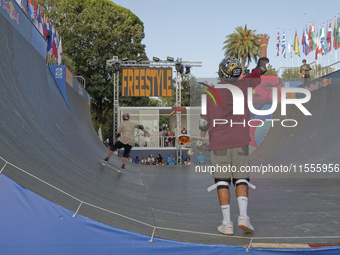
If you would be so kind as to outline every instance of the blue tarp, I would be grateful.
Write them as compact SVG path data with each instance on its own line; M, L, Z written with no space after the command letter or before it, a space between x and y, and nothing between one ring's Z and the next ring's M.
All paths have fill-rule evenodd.
M224 245L210 245L190 243L185 243L154 238L153 242L149 244L150 236L145 235L123 230L100 223L82 216L78 214L75 218L72 217L74 213L53 203L22 187L4 175L0 173L0 203L1 207L0 214L0 254L12 255L23 254L45 255L76 254L102 254L197 254L316 254L340 254L339 247L334 247L307 249L251 249L247 253L244 247L240 247Z

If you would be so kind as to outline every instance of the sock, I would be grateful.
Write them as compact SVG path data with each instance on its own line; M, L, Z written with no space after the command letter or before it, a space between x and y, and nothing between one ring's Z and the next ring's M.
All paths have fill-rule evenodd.
M243 196L241 196L237 198L238 202L240 215L247 217L248 217L247 214L248 198Z
M107 156L104 160L104 161L108 161L109 159Z
M230 222L230 205L221 205L221 207L223 218L222 224L226 225L226 224Z

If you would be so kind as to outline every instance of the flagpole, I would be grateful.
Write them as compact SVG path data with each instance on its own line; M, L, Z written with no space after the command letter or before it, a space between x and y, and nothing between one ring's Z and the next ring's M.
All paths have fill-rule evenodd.
M293 61L293 53L292 55L293 47L292 49L293 46L291 44L291 31L289 28L289 42L291 49L290 53L291 53L292 67L294 66Z

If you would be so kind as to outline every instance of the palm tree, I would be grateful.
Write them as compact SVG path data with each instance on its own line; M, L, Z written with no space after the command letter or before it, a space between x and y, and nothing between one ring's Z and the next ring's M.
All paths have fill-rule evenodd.
M225 51L225 57L232 56L237 58L241 60L242 68L242 74L244 74L245 68L245 63L249 64L253 58L256 62L260 53L260 47L258 43L260 38L261 38L261 34L255 35L256 30L247 29L247 25L244 26L246 27L238 26L232 34L226 36L226 41L224 41L225 46L223 48Z

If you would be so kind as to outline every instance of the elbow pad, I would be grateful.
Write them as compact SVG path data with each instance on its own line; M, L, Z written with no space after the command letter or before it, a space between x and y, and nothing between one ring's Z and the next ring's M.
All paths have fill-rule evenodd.
M142 130L144 129L144 126L142 125L138 125L139 129Z
M257 68L260 70L260 74L262 75L266 73L268 71L269 67L269 59L265 57L263 57L259 59L257 64Z

